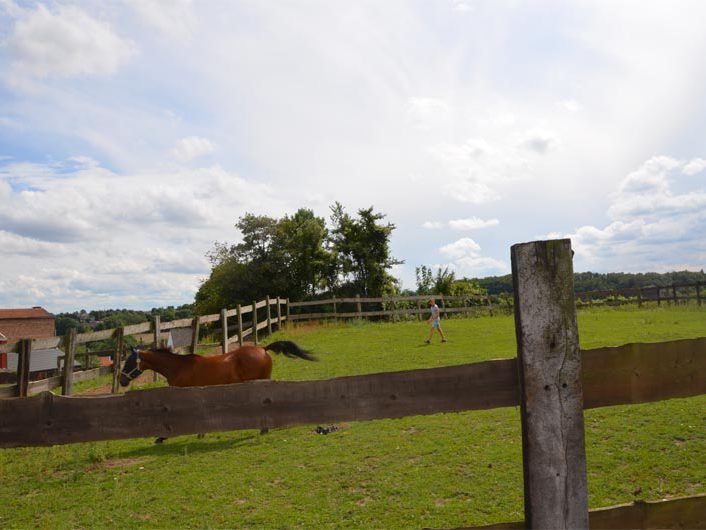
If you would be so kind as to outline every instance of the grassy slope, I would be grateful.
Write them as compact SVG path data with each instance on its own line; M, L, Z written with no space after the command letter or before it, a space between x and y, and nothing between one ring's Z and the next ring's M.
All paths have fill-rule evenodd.
M347 424L330 436L314 435L312 426L274 430L264 437L250 431L175 438L158 447L143 439L0 451L0 527L189 527L367 527L384 528L455 527L522 518L522 480L520 427L517 407L496 410ZM585 411L591 506L706 492L706 416L706 395L696 398L625 407L614 407ZM299 380L464 363L514 355L514 324L511 316L444 321L449 343L425 346L426 330L423 323L361 324L340 327L298 328L272 338L290 338L321 355L320 364L277 357L274 378ZM597 309L578 314L582 348L706 336L706 311L693 309L631 310Z

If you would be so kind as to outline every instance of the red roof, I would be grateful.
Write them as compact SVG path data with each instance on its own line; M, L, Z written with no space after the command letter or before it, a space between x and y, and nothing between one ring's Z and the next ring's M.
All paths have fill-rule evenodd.
M32 308L6 309L0 309L0 319L25 319L48 318L54 318L54 316L41 307L34 307Z

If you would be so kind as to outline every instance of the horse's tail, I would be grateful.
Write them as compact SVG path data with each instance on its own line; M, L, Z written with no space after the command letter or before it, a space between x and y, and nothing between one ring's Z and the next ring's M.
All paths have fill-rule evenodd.
M316 356L311 355L309 351L301 349L298 345L291 341L277 341L263 347L265 349L277 353L281 353L288 357L297 357L311 361L317 361L319 360Z

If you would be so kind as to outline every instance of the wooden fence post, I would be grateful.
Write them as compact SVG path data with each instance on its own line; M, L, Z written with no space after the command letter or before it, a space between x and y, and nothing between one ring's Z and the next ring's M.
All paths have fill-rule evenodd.
M124 345L124 328L122 327L115 330L115 339L116 343L114 356L113 359L113 368L111 394L117 393L119 388L119 377L121 369L122 353Z
M362 310L361 306L360 295L358 294L356 294L356 302L357 314L357 318L360 319L362 318Z
M31 363L30 365L32 346L32 339L24 339L20 341L20 345L17 368L17 395L20 397L27 397L28 393L30 370Z
M672 290L674 305L677 306L678 304L678 299L677 295L676 286L674 285L672 285Z
M276 298L277 316L277 325L278 331L282 329L282 325L281 320L282 322L281 305L281 299L279 296Z
M64 360L64 367L62 383L62 395L66 396L71 395L73 379L73 368L76 350L77 348L77 333L76 328L70 328L67 335L64 336L64 349L65 353Z
M657 302L658 306L661 306L661 287L658 286L657 289Z
M198 315L193 318L192 324L192 328L191 349L191 353L196 354L197 352L199 336L200 328L200 321Z
M266 313L267 325L268 335L272 335L272 329L271 308L270 304L271 300L268 294L266 297L266 305L267 309Z
M572 252L570 239L550 241L540 241L514 245L511 249L521 406L526 528L588 528L588 505L581 368L573 284Z
M161 347L160 341L161 327L161 319L159 315L155 315L153 325L153 347L157 349ZM156 382L158 379L158 375L156 371L153 371L153 382Z
M238 340L239 346L243 346L243 324L242 311L241 304L238 304L236 308L237 321L238 325Z
M289 329L290 323L290 300L288 297L286 300L286 329Z
M638 306L641 307L642 307L642 288L638 288Z
M417 309L417 318L419 322L420 320L421 322L422 318L421 302L419 299L416 301Z
M700 307L702 304L700 289L700 283L697 283L696 286L696 290L697 302Z
M227 313L227 309L222 309L220 313L220 318L222 327L221 344L222 353L225 354L228 350L228 330Z
M336 296L334 295L332 296L333 304L333 316L335 322L337 319L337 309Z
M253 299L252 306L252 327L254 340L254 344L257 345L258 343L257 315L257 302Z

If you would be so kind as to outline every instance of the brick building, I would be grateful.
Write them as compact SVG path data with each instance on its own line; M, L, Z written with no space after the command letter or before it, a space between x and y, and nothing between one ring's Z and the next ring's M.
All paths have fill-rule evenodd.
M31 308L11 309L0 309L0 334L5 341L10 342L14 342L20 339L31 338L46 338L55 336L55 317L44 309L40 307L35 307ZM8 358L7 354L0 354L0 368L8 368Z

